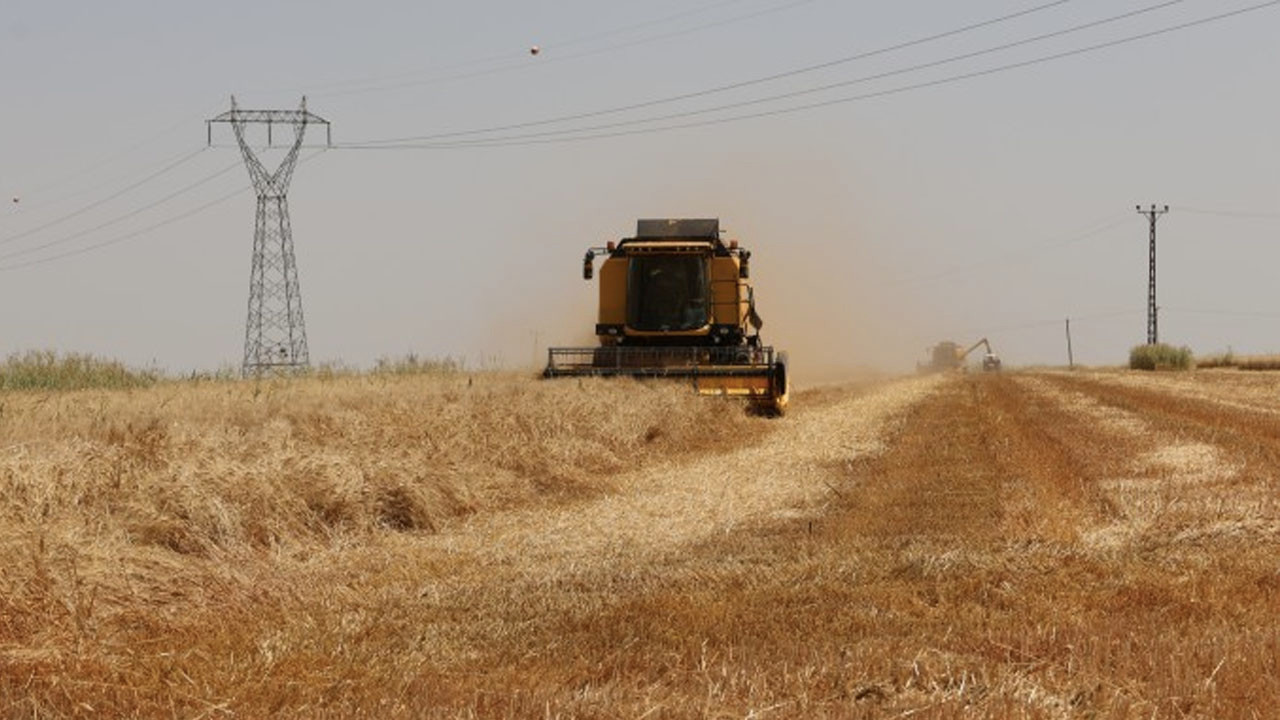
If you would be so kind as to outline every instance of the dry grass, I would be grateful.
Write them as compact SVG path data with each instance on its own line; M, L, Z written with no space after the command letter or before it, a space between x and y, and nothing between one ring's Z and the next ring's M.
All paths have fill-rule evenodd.
M1276 491L1280 428L1255 386L1224 374L1011 373L1000 376L940 376L800 393L787 419L769 422L659 384L544 382L494 375L372 376L254 385L241 383L166 384L137 392L0 395L0 562L0 714L18 717L1017 717L1265 717L1280 701L1279 511Z
M523 376L484 374L385 375L287 381L166 383L146 390L0 394L0 564L0 707L15 715L76 715L84 702L109 715L175 703L194 711L162 667L183 652L205 653L249 626L256 628L293 595L317 591L317 602L339 601L325 589L306 584L312 564L410 537L442 531L472 515L531 504L561 504L608 493L621 473L693 452L704 454L708 427L723 429L735 448L750 444L769 431L770 423L746 417L734 403L698 399L684 389L667 385L596 381L544 383ZM249 649L270 639L253 637Z
M1261 371L1269 371L1280 370L1280 355L1253 355L1239 356L1229 351L1220 355L1196 359L1195 366L1199 369L1215 369L1234 368L1242 370Z
M1228 351L1220 354L1208 356L1200 356L1195 358L1195 367L1198 369L1213 369L1234 368L1238 366L1240 359L1235 355L1233 351Z
M0 391L11 390L39 390L48 391L93 388L126 388L145 387L153 384L159 380L159 372L131 369L119 362L83 354L60 354L50 351L31 351L10 355L0 366Z
M1236 366L1243 370L1267 371L1270 370L1280 370L1280 356L1272 355L1265 355L1263 356L1250 356L1239 358L1236 362Z
M1261 355L1239 356L1229 351L1224 354L1196 359L1195 366L1199 369L1209 369L1236 368L1241 370L1268 371L1280 370L1280 355Z

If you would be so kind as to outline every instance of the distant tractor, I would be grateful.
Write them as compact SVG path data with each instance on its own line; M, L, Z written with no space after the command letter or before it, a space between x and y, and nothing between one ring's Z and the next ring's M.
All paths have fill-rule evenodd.
M982 368L984 372L999 372L1002 367L1001 359L992 350L989 341L984 337L963 350L960 345L951 341L943 341L925 350L929 356L928 360L922 364L917 364L917 370L921 372L941 372L965 369L965 359L981 345L985 350L982 360Z

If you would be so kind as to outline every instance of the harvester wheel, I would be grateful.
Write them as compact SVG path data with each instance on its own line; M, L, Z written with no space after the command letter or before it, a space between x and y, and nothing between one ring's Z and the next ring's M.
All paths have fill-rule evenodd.
M785 352L779 352L777 360L777 369L775 375L776 398L780 398L782 406L785 406L789 393L789 355Z

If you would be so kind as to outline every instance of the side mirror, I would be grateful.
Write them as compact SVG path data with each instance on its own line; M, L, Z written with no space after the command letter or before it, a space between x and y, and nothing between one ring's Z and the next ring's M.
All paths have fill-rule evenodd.
M750 252L742 251L740 255L739 266L739 277L742 279L749 279L749 266Z
M584 280L591 280L593 277L593 261L595 256L593 251L589 250L585 253L583 268L583 276Z

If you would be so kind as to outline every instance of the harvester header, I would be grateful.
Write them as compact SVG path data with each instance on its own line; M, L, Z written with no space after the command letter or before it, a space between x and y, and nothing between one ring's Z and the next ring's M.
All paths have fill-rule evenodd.
M545 376L621 375L688 378L700 393L749 397L755 406L770 412L780 412L787 400L786 357L761 343L758 330L764 325L755 309L754 291L748 282L750 251L722 239L718 219L643 219L638 221L635 236L588 249L584 258L583 277L593 280L597 256L605 256L599 271L599 302L595 332L600 342L597 348L550 348Z

